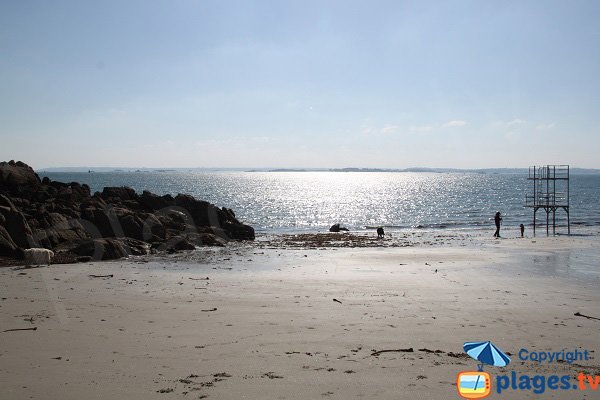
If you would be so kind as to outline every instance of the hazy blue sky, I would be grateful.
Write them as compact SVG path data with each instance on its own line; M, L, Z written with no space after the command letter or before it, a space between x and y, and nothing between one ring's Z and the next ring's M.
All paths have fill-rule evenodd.
M521 167L539 163L566 163L582 167L600 167L600 1L193 1L112 1L6 0L0 2L0 160L21 159L37 168L58 166L239 167Z

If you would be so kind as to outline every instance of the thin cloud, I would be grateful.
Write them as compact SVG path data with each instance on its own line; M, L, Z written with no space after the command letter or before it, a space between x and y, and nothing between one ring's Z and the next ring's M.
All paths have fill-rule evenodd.
M554 122L550 122L548 123L543 123L539 124L536 126L536 130L548 130L554 128L556 124Z
M408 128L409 132L414 133L424 133L429 132L433 130L433 126L429 125L426 125L422 126L411 126Z
M397 132L397 131L399 128L399 126L397 125L387 124L381 129L381 133L386 134L391 134Z
M370 135L375 133L377 131L374 128L370 127L363 127L361 130L362 134L365 135Z
M521 125L526 123L526 121L521 119L515 119L511 121L509 121L507 122L507 126L512 126Z
M492 128L503 129L509 129L507 128L513 129L519 126L526 124L527 121L519 118L518 118L508 121L500 120L494 121L490 124Z
M462 120L452 120L443 124L442 127L446 128L451 127L463 127L467 125L467 122Z

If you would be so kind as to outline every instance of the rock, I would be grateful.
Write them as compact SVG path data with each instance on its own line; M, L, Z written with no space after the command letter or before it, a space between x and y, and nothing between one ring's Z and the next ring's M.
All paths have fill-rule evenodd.
M329 232L333 232L336 233L342 231L349 231L349 229L344 227L341 227L339 223L336 223L329 228Z
M205 227L207 226L221 228L226 231L230 238L238 240L254 240L255 236L254 229L247 225L241 224L235 217L232 212L220 209L209 203L204 201L200 201L189 195L178 194L175 198L175 205L188 211L192 217L194 224L198 227Z
M30 248L33 243L32 231L24 216L5 195L0 195L0 207L0 213L4 220L3 226L12 239L12 240L18 247L25 248Z
M171 246L171 248L178 251L185 250L195 250L196 246L185 238L173 238L174 242Z
M138 196L133 188L127 187L105 187L101 195L102 198L108 201L118 199L122 201L133 200L138 201Z
M150 254L151 248L150 244L140 240L133 239L128 237L115 239L119 241L124 245L125 249L129 255L138 256Z
M89 257L93 260L109 260L122 258L131 255L137 256L142 255L146 255L150 253L150 244L143 241L130 238L99 238L97 239L90 239L81 241L80 244L71 250L72 253L80 257Z
M175 198L175 205L184 209L189 212L196 226L219 226L219 220L217 212L218 209L205 201L196 200L192 195L178 194Z
M26 164L19 161L15 162L11 160L10 162L0 162L0 186L4 186L14 188L25 186L38 186L41 182L39 177L31 167Z
M91 236L112 237L114 236L113 227L118 221L117 217L108 208L107 210L94 207L90 207L81 209L81 218L92 223L86 226L87 230L90 232Z
M4 195L0 194L0 207L4 207L12 209L14 209L16 208L13 202L9 198Z
M122 228L123 232L125 236L139 240L148 239L144 237L144 224L142 220L137 216L133 214L127 214L117 218Z
M139 198L139 202L142 207L147 211L152 212L164 209L172 206L176 203L174 199L171 195L159 196L154 194L148 191L143 191L142 195Z
M255 236L253 228L238 221L233 210L225 207L219 208L205 201L198 200L189 195L159 196L146 191L139 195L130 187L107 187L91 196L90 186L76 182L66 183L51 180L46 177L41 181L31 167L21 162L0 162L0 254L17 257L23 254L23 250L32 247L44 247L59 252L64 259L73 262L79 259L113 259L134 254L148 254L152 247L163 249L190 250L197 246L223 246L229 239L244 240L253 240Z
M0 225L0 256L16 257L19 255L18 250L18 246L15 244L10 235L4 227Z
M71 251L78 256L84 256L89 257L93 260L108 260L122 258L128 255L122 243L114 239L108 238L104 238L100 239L90 239L82 242Z
M40 223L40 228L35 230L33 235L35 242L45 247L54 248L62 243L77 242L83 239L89 239L89 235L81 223L79 219L69 218L61 213L44 213L39 219Z
M222 207L221 210L228 218L228 219L232 220L236 218L234 213L233 210L228 208Z
M222 237L220 237L211 233L193 233L187 235L186 238L187 240L197 246L216 246L223 247L227 244L228 240Z
M222 229L228 234L231 239L238 240L255 240L255 233L254 229L250 226L243 224L239 223L232 223L228 221L222 225Z
M164 239L166 238L166 231L165 227L162 222L158 217L153 214L148 214L143 221L143 234L144 240L151 237L156 236L157 238Z

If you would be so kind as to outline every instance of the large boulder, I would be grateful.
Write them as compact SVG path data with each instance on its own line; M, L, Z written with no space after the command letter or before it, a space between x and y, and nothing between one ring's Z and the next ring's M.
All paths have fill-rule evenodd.
M192 217L196 227L205 227L207 226L221 228L225 231L231 239L242 240L254 240L255 236L254 229L239 222L231 210L225 208L221 209L205 201L196 200L192 195L178 194L175 198L175 205L188 211Z
M15 244L10 235L4 227L0 225L0 256L17 257L19 253L18 252L19 247Z
M102 237L114 237L113 226L116 221L116 216L106 212L105 209L92 206L86 207L82 206L81 213L81 218L87 221L92 225L87 228L92 228L97 232L89 232L94 236L98 235Z
M51 212L42 214L38 220L40 224L39 228L34 230L34 240L41 246L49 248L54 248L63 243L77 242L83 239L88 239L90 236L81 223L79 219L70 218L60 213Z
M153 215L138 211L122 206L108 206L101 208L91 206L81 209L81 217L91 223L97 230L100 236L105 237L128 237L140 240L148 240L155 236L165 239L165 230L160 221Z
M227 233L230 238L236 240L255 240L255 231L251 226L236 222L227 221L222 224L221 228Z
M70 251L78 256L90 257L93 260L110 260L122 258L131 255L140 255L149 254L150 250L150 245L144 242L129 238L98 238L82 241L78 246Z
M173 239L174 242L171 247L174 250L180 251L185 250L194 250L196 246L192 243L186 238L180 237L178 237Z
M2 215L3 225L5 229L16 245L22 248L30 248L33 243L33 238L31 229L24 216L5 195L0 195L0 215Z
M102 198L110 202L111 201L119 200L122 201L131 201L129 200L138 201L138 196L134 189L127 187L105 187L101 195Z
M227 244L228 240L224 238L211 233L192 233L187 235L186 239L191 243L197 246L216 246L223 247Z
M83 241L71 251L79 256L83 256L90 257L94 260L111 260L129 256L122 242L115 239L109 238L104 238L100 239L91 239Z
M138 256L150 254L151 245L147 242L127 237L115 239L119 241L124 245L125 249L129 255Z
M138 216L132 213L127 213L117 217L121 227L123 231L124 236L140 240L146 239L144 236L144 223L142 219Z
M39 177L31 167L20 161L16 162L12 160L8 162L0 162L0 187L3 186L11 188L17 188L25 186L38 186L41 182Z
M193 219L196 226L218 226L219 222L218 214L217 213L218 209L208 202L195 199L193 196L185 194L178 194L175 198L175 205L188 211Z
M148 191L143 191L142 195L139 196L139 202L142 207L147 211L152 212L164 209L173 206L175 202L174 198L170 195L159 196L152 193Z
M152 214L148 214L143 221L143 233L144 241L152 237L156 237L163 240L166 238L166 230L164 225L160 218Z

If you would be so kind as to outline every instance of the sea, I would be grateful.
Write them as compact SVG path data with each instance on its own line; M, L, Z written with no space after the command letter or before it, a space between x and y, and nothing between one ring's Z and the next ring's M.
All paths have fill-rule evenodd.
M59 181L87 183L94 193L108 186L128 186L140 193L145 189L159 195L185 193L222 207L232 208L239 220L254 227L257 232L266 234L316 232L327 231L332 224L339 223L353 231L365 231L382 225L387 231L420 230L444 230L481 232L494 230L493 215L499 210L503 218L503 229L517 230L520 223L531 229L533 221L533 209L524 207L526 195L534 191L527 174L510 173L356 172L310 171L304 172L258 172L228 171L190 172L166 171L119 172L42 172L38 175ZM571 233L600 234L600 174L572 174L569 187ZM567 219L564 210L557 210L556 215L557 233L567 233ZM545 212L541 210L537 212L538 229L545 229Z

